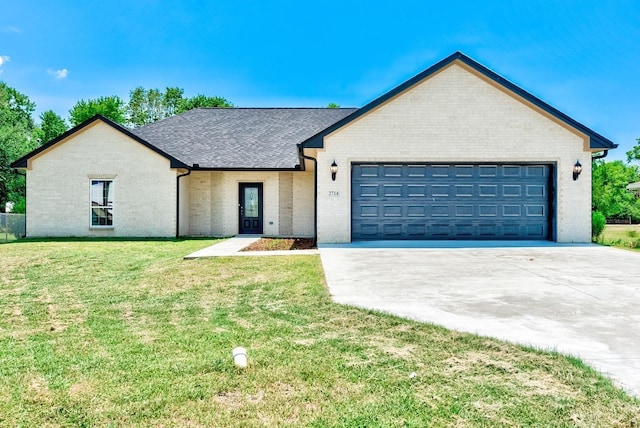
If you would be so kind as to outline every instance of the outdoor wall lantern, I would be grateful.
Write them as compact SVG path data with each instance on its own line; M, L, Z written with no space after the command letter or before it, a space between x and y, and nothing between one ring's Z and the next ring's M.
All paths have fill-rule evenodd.
M573 180L576 181L581 173L582 171L582 166L578 159L573 168Z
M330 169L332 181L335 181L336 179L336 175L338 170L338 166L334 160L330 167Z

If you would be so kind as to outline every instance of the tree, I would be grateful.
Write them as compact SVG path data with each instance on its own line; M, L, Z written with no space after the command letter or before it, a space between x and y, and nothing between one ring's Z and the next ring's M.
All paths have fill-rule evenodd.
M634 221L640 221L640 199L636 198L634 194L626 190L626 186L631 182L640 181L640 172L638 167L628 165L621 161L604 162L603 160L594 162L592 176L593 195L592 198L594 211L599 211L603 213L607 219L630 219Z
M164 96L164 102L167 114L167 118L168 117L178 114L180 104L183 100L184 90L180 88L174 87L171 88L167 87Z
M195 108L206 107L232 107L232 104L222 97L209 97L201 94L191 98L183 98L184 90L176 87L166 88L165 92L155 89L145 89L139 86L130 92L130 97L127 107L127 111L128 125L134 127L143 126L154 122Z
M127 107L128 124L134 127L142 126L167 117L164 95L157 89L153 89L147 90L141 87L138 87L130 92L130 98Z
M75 104L73 108L69 112L69 119L73 127L76 126L97 114L99 114L113 121L122 125L126 125L126 110L124 101L119 96L108 96L95 99L81 100Z
M336 103L332 102L330 102L327 106L327 108L330 108L335 109L340 108L340 105Z
M195 108L228 108L233 106L229 101L222 97L216 96L211 97L199 94L191 98L184 99L177 104L176 115Z
M10 167L10 163L37 147L38 143L33 134L35 126L33 121L32 114L35 109L35 105L27 96L8 86L4 82L0 82L0 212L5 212L7 202L11 201L20 206L24 206L25 184L24 177L15 173Z
M627 160L629 162L636 161L640 161L640 138L636 139L636 144L630 151L626 152Z
M59 136L68 130L68 126L64 119L57 114L53 110L49 110L42 113L39 118L41 122L40 125L41 135L40 137L42 142L47 142Z

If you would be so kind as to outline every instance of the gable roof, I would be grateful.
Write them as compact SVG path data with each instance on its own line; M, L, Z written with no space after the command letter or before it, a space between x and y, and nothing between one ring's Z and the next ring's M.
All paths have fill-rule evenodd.
M99 120L130 137L139 143L150 149L169 160L171 168L184 168L188 166L173 156L150 144L133 133L128 129L110 120L103 116L98 114L79 125L69 130L15 161L10 164L10 168L26 168L29 159L46 150L70 136L78 132Z
M455 61L460 61L476 71L554 117L577 130L589 136L590 148L596 150L607 150L616 148L617 144L588 128L511 82L460 52L456 52L446 58L364 106L349 116L335 123L307 140L300 145L303 148L322 148L324 143L324 137L341 128L415 85L446 67Z
M295 146L331 125L356 111L354 108L199 108L132 130L134 134L191 166L198 163L198 169L212 169L239 170L299 169L299 157Z

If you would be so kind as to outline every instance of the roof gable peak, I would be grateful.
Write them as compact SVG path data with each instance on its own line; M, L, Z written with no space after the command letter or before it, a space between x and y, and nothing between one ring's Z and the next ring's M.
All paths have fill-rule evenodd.
M27 168L29 160L35 156L47 150L57 144L65 140L73 135L86 129L98 121L102 122L120 132L123 133L134 140L164 157L170 161L171 168L183 168L187 167L184 163L175 158L152 145L140 137L134 134L127 128L99 114L97 114L82 123L70 129L64 133L39 147L10 164L11 168Z
M324 137L346 125L404 92L448 67L455 62L459 62L485 78L492 81L507 91L523 99L572 128L588 136L591 150L607 150L617 148L616 144L566 115L555 108L466 55L459 50L450 55L365 105L360 109L307 140L299 145L304 148L322 148Z

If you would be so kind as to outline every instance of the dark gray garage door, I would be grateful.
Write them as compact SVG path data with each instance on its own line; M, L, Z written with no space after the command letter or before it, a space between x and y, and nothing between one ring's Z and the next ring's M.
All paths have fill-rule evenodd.
M479 240L483 239L538 240L550 239L552 165L508 164L362 164L352 164L352 240L418 239L423 240L444 239Z

